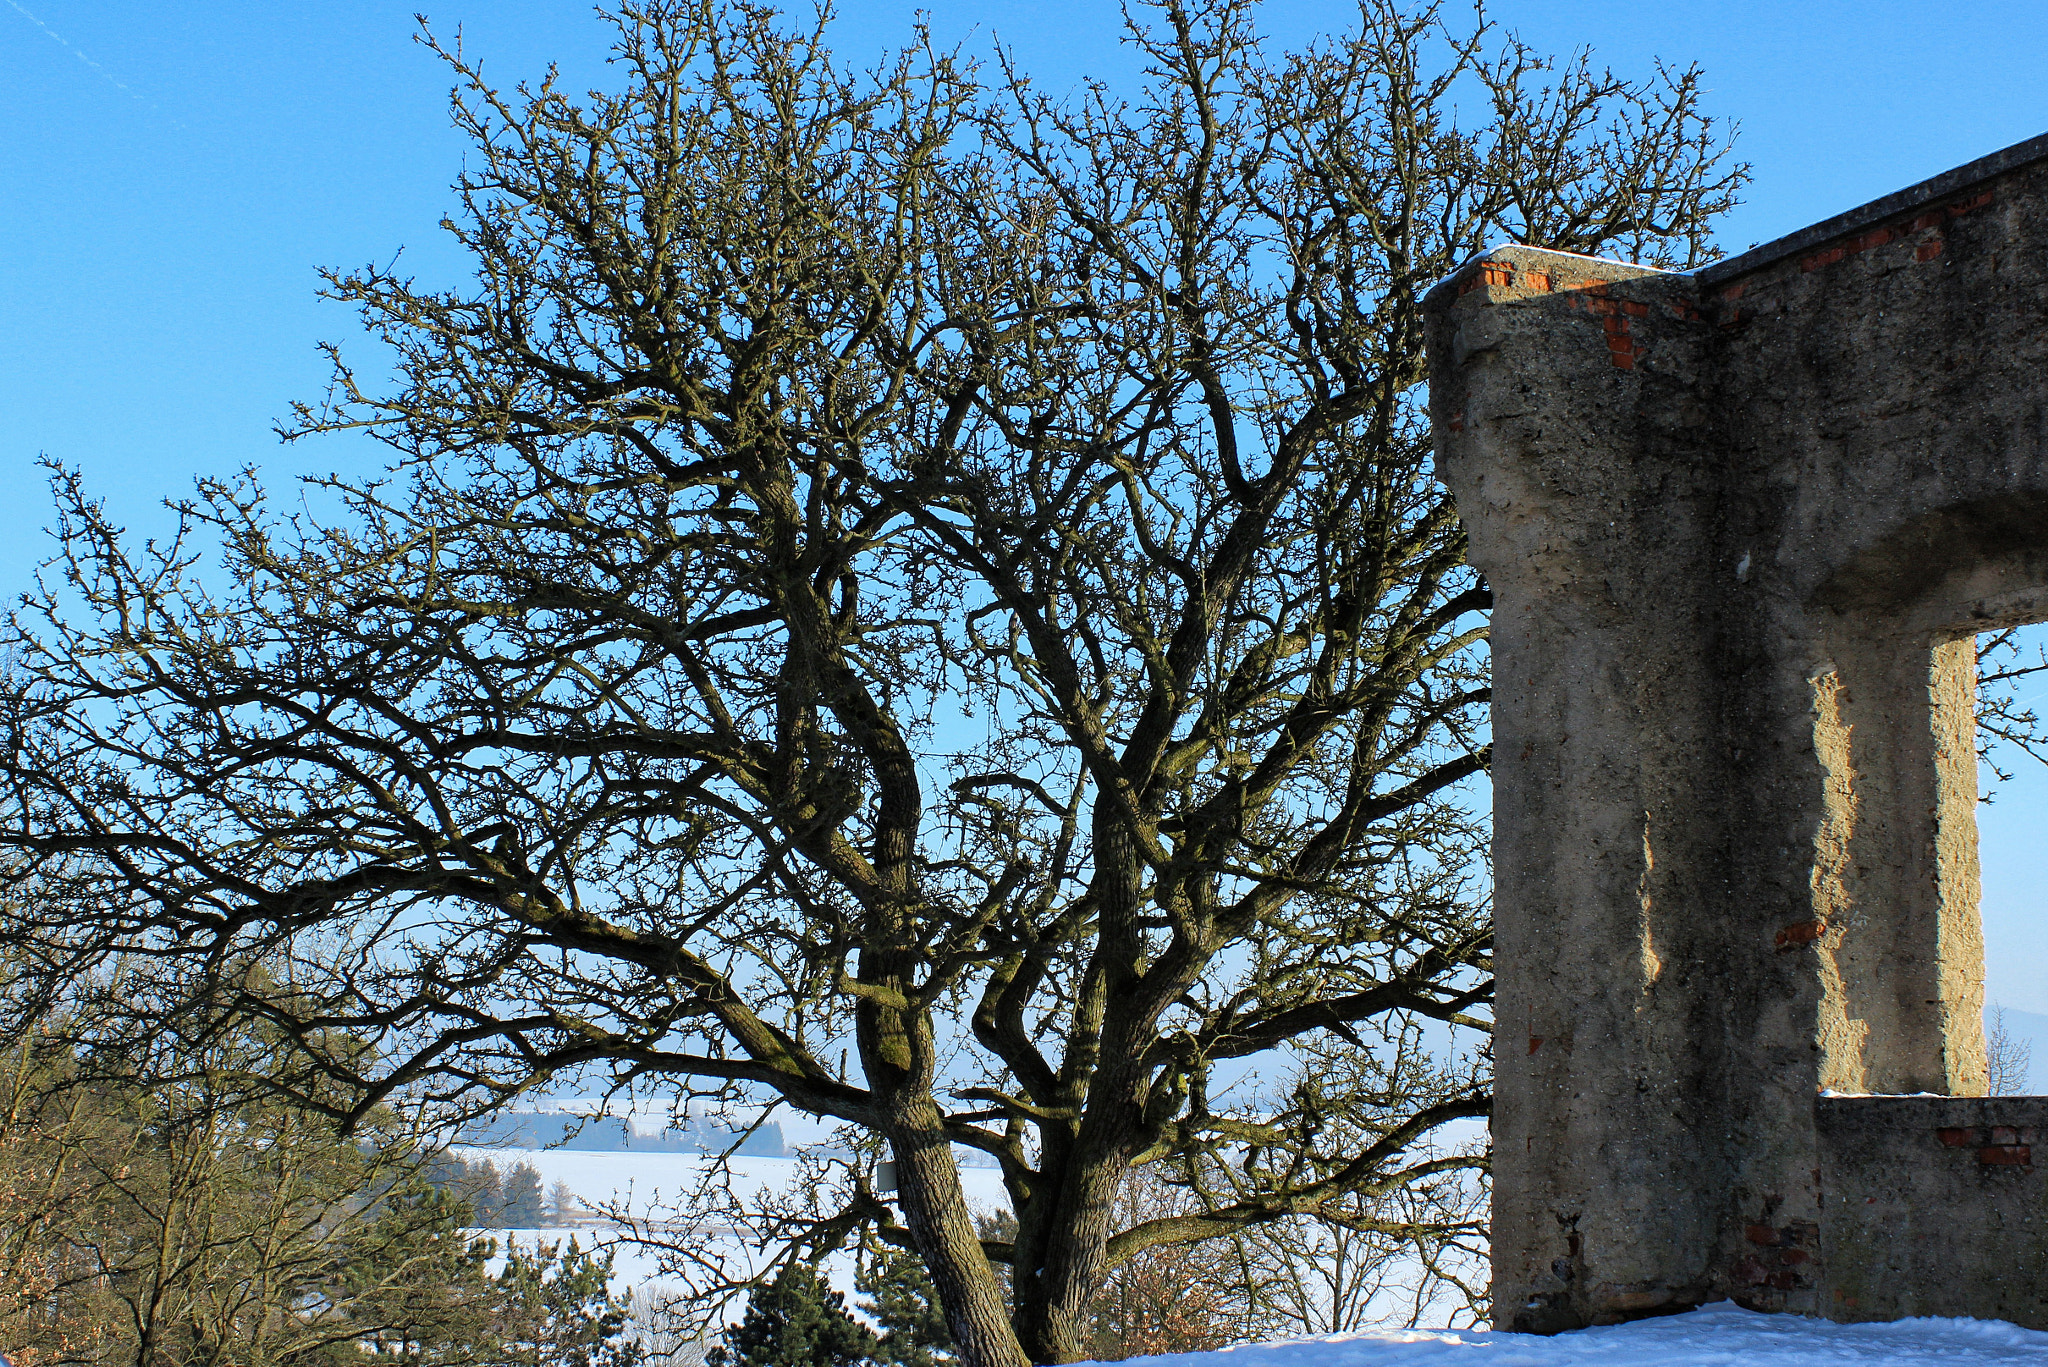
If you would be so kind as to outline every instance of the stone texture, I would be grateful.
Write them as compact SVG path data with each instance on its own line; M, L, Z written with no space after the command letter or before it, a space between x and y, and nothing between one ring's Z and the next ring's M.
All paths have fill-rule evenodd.
M1475 562L1494 590L1497 997L1495 1300L1499 1323L1540 1332L1670 1311L1727 1296L1749 1306L1860 1318L1975 1311L1964 1245L1947 1294L1902 1291L1896 1274L1857 1283L1853 1312L1833 1297L1830 1258L1860 1259L1830 1233L1818 1091L1976 1095L1985 1089L1972 714L1976 631L2048 617L2048 146L2044 138L1691 277L1513 246L1490 251L1430 295L1431 405L1441 472L1459 499ZM1767 1267L1750 1231L1807 1230Z
M1972 1316L2038 1327L2048 1321L2048 1182L2033 1162L2037 1148L2048 1162L2048 1098L1822 1097L1816 1107L1824 1202L1821 1246L1827 1314L1841 1320L1887 1319L1911 1315ZM1755 1242L1753 1273L1771 1274L1798 1257L1792 1239L1773 1242L1769 1228Z

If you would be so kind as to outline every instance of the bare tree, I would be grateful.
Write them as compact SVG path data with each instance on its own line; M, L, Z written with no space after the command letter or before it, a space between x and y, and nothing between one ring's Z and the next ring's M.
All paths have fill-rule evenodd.
M1378 1197L1356 1193L1317 1212L1259 1227L1245 1237L1245 1284L1254 1291L1260 1320L1282 1337L1350 1333L1375 1324L1483 1325L1491 1318L1487 1290L1486 1185L1469 1173L1450 1173Z
M1263 1338L1272 1321L1247 1277L1252 1265L1243 1234L1194 1243L1172 1242L1152 1246L1114 1265L1104 1278L1091 1303L1088 1357L1103 1362L1170 1353L1213 1351L1233 1342ZM1148 1168L1126 1172L1112 1213L1116 1224L1128 1228L1205 1211L1196 1193L1170 1183Z
M9 931L42 968L39 1000L68 999L98 1046L133 1053L251 1016L297 1044L296 1063L260 1080L352 1119L396 1095L474 1109L569 1073L683 1104L755 1099L843 1122L894 1156L901 1202L886 1206L856 1173L843 1205L784 1231L811 1252L866 1228L921 1253L969 1367L1076 1359L1104 1276L1153 1249L1215 1238L1484 1162L1417 1148L1438 1125L1488 1110L1483 1075L1367 1065L1269 1104L1224 1084L1419 1016L1484 1031L1491 988L1480 825L1466 787L1486 771L1485 586L1472 574L1421 411L1421 292L1489 240L1690 265L1741 180L1687 70L1630 82L1389 0L1364 0L1356 32L1289 55L1267 50L1243 0L1165 0L1130 29L1148 75L1127 102L1096 85L1054 101L999 59L996 79L923 41L864 75L763 10L702 0L625 0L615 12L617 88L574 99L554 79L502 91L457 49L455 119L475 145L450 225L476 278L438 289L376 266L328 277L397 359L389 385L335 362L335 391L285 435L367 430L397 453L388 478L312 480L305 511L273 512L254 478L204 483L171 541L138 546L110 524L75 473L58 476L62 555L12 627L5 843L30 865L65 860L65 892ZM952 1159L956 1143L997 1157L1020 1224L1011 1242L979 1238ZM1202 1206L1126 1224L1116 1196L1134 1166L1174 1174ZM121 991L95 997L77 972L121 952Z
M1488 1317L1486 1241L1487 1169L1483 1164L1443 1167L1432 1176L1403 1182L1362 1184L1309 1212L1256 1227L1239 1241L1246 1299L1254 1307L1251 1316L1281 1334L1308 1335L1350 1332L1374 1323L1449 1324L1484 1322ZM1368 1060L1393 1063L1383 1087L1421 1093L1432 1087L1431 1074L1441 1067L1412 1028L1390 1033L1370 1051L1327 1049L1310 1058L1295 1086L1295 1093L1331 1116L1321 1143L1334 1150L1360 1146L1364 1136L1346 1136L1351 1108L1338 1099L1371 1081L1358 1075ZM1484 1157L1484 1135L1439 1134L1415 1149L1410 1160L1448 1155Z
M1986 1039L1988 1074L1988 1094L1995 1096L2028 1094L2031 1086L2031 1042L2014 1036L2007 1026L2004 1007L1994 1004L1990 1009Z
M2026 700L2018 684L2048 670L2048 645L2023 639L2024 628L2008 628L1978 635L1976 739L1980 763L1990 770L1993 783L2006 782L2014 776L2002 761L2010 761L2012 751L2024 754L2048 764L2048 739L2035 706ZM2026 644L2034 645L2030 658L2022 649ZM1985 792L1982 801L1993 801L1994 793Z

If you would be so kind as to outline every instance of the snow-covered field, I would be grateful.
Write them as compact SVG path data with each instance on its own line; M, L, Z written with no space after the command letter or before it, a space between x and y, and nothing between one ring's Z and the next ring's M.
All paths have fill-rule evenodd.
M657 1214L699 1186L711 1160L692 1153L637 1152L630 1150L516 1149L458 1149L463 1158L487 1158L503 1170L525 1161L538 1170L545 1191L562 1181L587 1207L622 1205L641 1218ZM765 1188L785 1189L794 1179L797 1164L793 1159L738 1157L728 1160L735 1191L751 1195ZM1008 1207L998 1170L987 1168L964 1168L960 1177L970 1203L989 1211Z
M1217 1353L1171 1355L1139 1360L1149 1367L1485 1367L1785 1367L1880 1364L1896 1367L1988 1367L1992 1364L2048 1364L2048 1335L1998 1322L1945 1319L1916 1319L1891 1323L1843 1325L1785 1315L1756 1314L1722 1303L1685 1314L1541 1338L1493 1331L1383 1330L1323 1339L1244 1345Z

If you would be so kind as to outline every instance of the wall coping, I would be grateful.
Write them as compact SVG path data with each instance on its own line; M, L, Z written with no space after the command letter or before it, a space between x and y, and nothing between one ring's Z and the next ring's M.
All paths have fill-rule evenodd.
M1456 297L1447 289L1474 265L1512 250L1575 258L1611 266L1631 266L1646 274L1688 275L1700 285L1711 285L1758 270L1798 253L1949 196L2016 169L2048 159L2048 133L2044 133L1971 162L1689 273L1515 243L1499 243L1475 253L1422 292L1425 310Z
M2015 169L2048 158L2048 133L2044 133L1774 240L1694 271L1694 278L1703 285L1714 284L1769 265L1794 254L1951 195Z

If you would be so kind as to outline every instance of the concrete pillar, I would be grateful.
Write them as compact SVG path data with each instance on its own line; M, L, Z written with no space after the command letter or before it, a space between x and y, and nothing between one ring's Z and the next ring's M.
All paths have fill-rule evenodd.
M1511 246L1490 252L1430 294L1431 407L1440 467L1471 533L1471 557L1494 590L1497 957L1494 1278L1497 1323L1538 1332L1661 1313L1728 1296L1755 1308L1868 1319L1894 1313L1970 1313L1974 1253L1964 1233L1911 1265L1957 1268L1948 1291L1906 1296L1828 1186L1889 1181L1873 1162L1949 1163L1940 1181L1896 1188L2026 1200L2029 1144L1960 1141L1916 1100L1881 1111L1832 1100L1823 1143L1822 1091L1980 1095L1985 1085L1975 834L1974 633L2048 615L2048 281L2048 138L2039 139L1692 276ZM1958 1144L1997 1156L1957 1167ZM2002 1258L2032 1238L2020 1219ZM1861 1114L1883 1139L1854 1140Z

